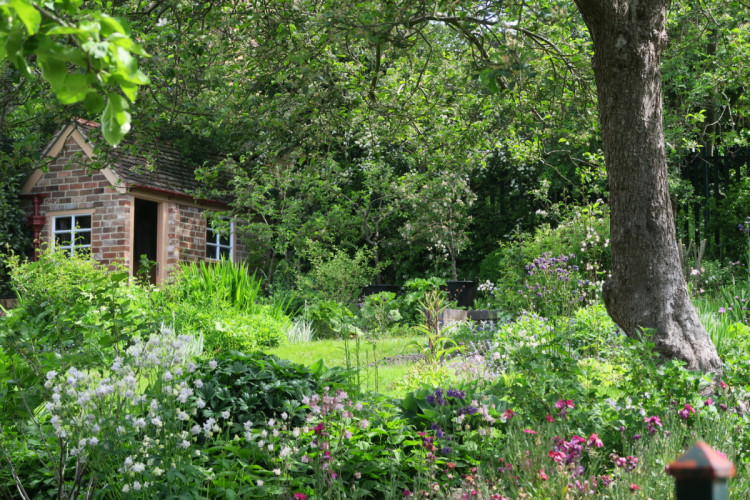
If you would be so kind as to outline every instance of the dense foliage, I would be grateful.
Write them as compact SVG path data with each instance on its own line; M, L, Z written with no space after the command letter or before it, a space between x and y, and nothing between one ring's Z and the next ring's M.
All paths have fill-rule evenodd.
M307 367L253 350L230 351L218 337L232 338L233 330L210 332L209 323L194 324L189 336L171 328L180 321L186 330L192 324L179 316L189 305L221 303L211 314L216 322L244 314L244 322L268 314L273 302L258 295L259 283L240 266L188 267L161 291L99 268L89 258L46 252L37 263L14 262L11 272L20 297L20 306L0 319L0 400L3 410L0 420L0 493L6 497L92 494L130 498L180 496L194 498L399 498L408 497L555 498L564 489L575 497L591 494L620 498L672 498L674 485L663 467L700 438L727 455L738 467L738 477L730 483L733 497L750 494L750 444L745 411L749 331L745 305L750 293L746 274L719 285L719 292L696 299L725 364L722 380L686 371L681 362L661 360L649 343L629 339L619 332L596 299L560 309L509 314L504 322L480 325L433 326L431 312L445 306L438 279L415 281L409 288L421 305L422 336L413 337L425 361L410 361L388 389L389 397L363 390L357 374L372 368L348 362L341 368L327 369L321 360ZM337 328L374 346L409 321L399 311L408 300L388 292L370 297ZM569 252L564 244L582 245L581 237L557 239L556 251ZM560 303L569 292L559 288L549 291L548 304ZM296 344L300 353L315 349L314 341ZM548 230L539 230L538 238L550 238ZM205 339L215 336L213 348Z

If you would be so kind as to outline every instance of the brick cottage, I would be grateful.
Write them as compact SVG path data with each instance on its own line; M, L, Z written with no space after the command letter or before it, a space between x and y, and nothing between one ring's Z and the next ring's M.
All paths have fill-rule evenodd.
M82 120L76 120L63 128L46 147L44 154L50 162L33 173L22 188L36 241L69 251L89 250L96 260L106 265L120 263L133 274L139 272L142 255L157 264L151 270L150 280L154 283L161 283L179 262L190 261L228 259L240 262L246 254L235 234L234 227L224 233L213 230L207 220L206 212L226 210L226 202L198 199L191 195L198 188L193 169L169 143L156 140L136 150L132 139L126 139L120 147L108 150L106 159L95 157L91 139L100 137L98 124ZM95 169L90 168L93 161L99 161Z

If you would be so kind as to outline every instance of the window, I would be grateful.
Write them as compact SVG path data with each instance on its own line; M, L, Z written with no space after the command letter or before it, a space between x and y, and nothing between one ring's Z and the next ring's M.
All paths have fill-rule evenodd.
M229 223L228 229L223 232L213 228L209 225L207 226L206 237L206 258L213 260L219 260L223 259L231 261L233 254L233 223Z
M91 214L79 214L75 215L53 216L53 234L54 246L59 249L63 249L67 250L72 254L77 251L91 248Z

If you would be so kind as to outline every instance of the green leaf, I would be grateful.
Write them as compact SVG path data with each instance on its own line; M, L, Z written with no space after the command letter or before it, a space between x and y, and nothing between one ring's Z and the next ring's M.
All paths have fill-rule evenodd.
M112 145L118 145L130 128L131 115L127 112L128 104L125 98L119 94L109 93L106 100L106 106L102 115L101 122L102 133L106 141Z
M41 22L41 14L31 3L25 0L10 0L9 5L15 10L18 17L25 25L29 35L34 35L37 31Z
M72 104L84 100L91 89L87 74L75 73L68 75L62 88L57 93L58 100L64 104Z
M99 94L97 92L91 91L86 96L84 100L84 104L87 110L92 113L100 113L103 109L105 105L104 98Z
M67 66L65 62L51 58L39 56L38 61L40 66L41 66L43 78L50 84L54 92L58 92L63 87L67 74Z

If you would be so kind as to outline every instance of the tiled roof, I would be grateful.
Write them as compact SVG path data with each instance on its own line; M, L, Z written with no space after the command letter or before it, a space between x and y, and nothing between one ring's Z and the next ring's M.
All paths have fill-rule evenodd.
M188 161L168 142L153 137L147 141L130 132L116 148L108 147L102 148L103 152L97 156L97 160L103 161L105 166L111 168L127 184L127 189L142 188L149 188L163 192L193 197L201 186L195 177L196 166ZM90 141L96 144L104 144L98 123L79 119L74 122L79 131ZM217 162L221 159L216 157Z

